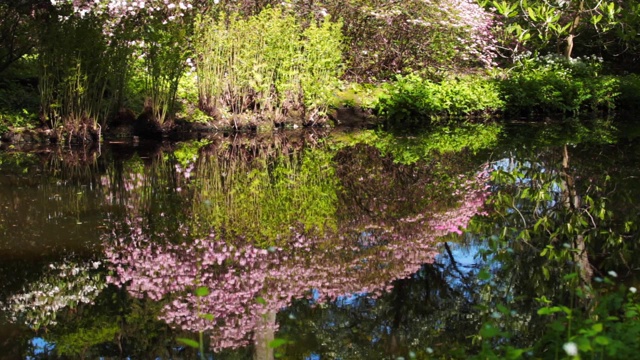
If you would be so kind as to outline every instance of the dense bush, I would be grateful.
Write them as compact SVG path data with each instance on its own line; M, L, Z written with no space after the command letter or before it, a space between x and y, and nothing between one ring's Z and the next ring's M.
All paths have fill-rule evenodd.
M629 75L620 77L620 95L616 99L616 103L618 107L624 109L637 110L640 106L640 76L636 74L631 74Z
M160 124L173 118L179 105L208 122L212 116L233 115L266 111L277 113L271 119L288 112L287 119L306 117L312 124L334 100L341 78L358 84L397 80L370 93L376 105L358 95L358 103L376 108L379 114L402 126L430 123L436 119L492 113L504 110L510 115L551 114L575 114L633 105L639 91L635 77L617 78L602 75L603 65L598 59L551 56L519 59L494 80L468 75L456 78L447 75L477 73L478 69L494 66L499 46L506 58L521 56L527 48L535 53L564 50L576 36L576 53L611 54L613 48L628 52L626 59L636 56L639 5L630 1L587 3L591 10L568 2L553 4L535 0L521 7L514 1L483 1L485 8L495 7L495 16L472 0L448 0L391 2L380 0L262 1L156 0L137 1L75 0L25 0L0 5L0 13L7 19L0 24L0 70L15 63L15 59L31 51L40 66L38 85L40 107L24 118L21 104L6 113L16 114L17 123L31 122L37 126L36 114L52 127L63 125L72 132L83 126L102 124L124 107L149 115ZM197 88L178 89L181 79L188 69ZM591 38L615 47L597 50L584 46ZM12 107L19 102L4 100L4 107ZM619 34L619 42L610 41L611 34ZM175 102L178 92L183 94L180 105Z
M437 121L442 117L449 118L459 116L479 115L494 112L503 108L504 104L500 97L499 89L494 80L476 76L465 76L458 78L445 79L439 83L433 82L415 75L398 76L396 81L385 86L386 90L380 97L376 106L377 113L387 119L391 124L402 125L426 125Z
M575 115L585 111L610 110L615 107L615 99L618 94L618 78L611 76L602 75L602 60L595 57L570 59L553 55L542 57L523 59L509 72L507 78L501 82L507 112L512 115L547 114L570 114Z
M496 14L496 19L499 25L495 29L500 51L504 58L516 57L527 51L539 54L552 53L562 54L568 58L596 54L619 63L624 63L628 66L640 57L640 42L637 35L640 30L640 5L634 0L597 0L563 1L530 0L525 2L518 0L486 0L481 2Z
M575 115L592 112L609 111L619 106L623 108L632 107L638 100L640 92L640 80L634 75L623 77L602 74L602 60L596 57L569 59L551 54L550 56L521 59L512 69L496 72L496 77L467 76L447 78L438 82L431 81L415 74L396 77L396 81L383 85L383 91L379 94L374 107L378 114L395 126L428 125L446 118L463 117L486 114L504 113L509 116L550 115Z
M315 7L321 11L326 11L334 17L342 19L347 46L345 50L346 75L349 80L362 81L377 81L389 79L398 74L406 74L416 71L428 72L489 66L493 63L496 49L492 32L493 20L492 15L481 8L475 1L461 0L446 0L428 1L414 0L398 2L382 0L359 0L349 1L325 0L315 3Z
M103 121L112 109L111 97L105 96L111 79L122 74L113 67L112 58L113 52L107 39L103 36L101 20L93 17L81 18L69 17L71 18L58 17L54 12L39 36L38 49L40 108L43 119L53 129L66 124L69 129L76 130L85 125Z

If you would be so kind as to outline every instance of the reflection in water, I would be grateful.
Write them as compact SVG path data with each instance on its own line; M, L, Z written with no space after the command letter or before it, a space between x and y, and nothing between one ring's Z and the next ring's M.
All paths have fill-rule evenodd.
M488 349L502 352L507 346L531 347L536 354L555 353L567 339L547 326L551 319L536 314L542 297L555 304L575 304L575 289L587 288L570 277L580 260L575 234L581 234L595 276L604 277L610 269L626 275L638 267L637 186L639 148L634 140L620 140L610 127L598 125L594 129L568 122L569 137L559 136L567 130L547 123L539 127L473 127L405 138L374 132L334 136L318 141L318 136L279 137L273 142L241 137L121 149L114 153L107 145L99 156L87 156L81 161L54 153L35 155L0 154L0 199L8 211L0 212L0 352L9 358L40 357L198 358L198 350L177 343L176 338L197 339L203 331L207 352L216 351L216 358L308 358L329 359L467 357ZM445 142L456 145L448 152L437 152ZM577 196L581 206L565 205ZM532 348L541 337L544 345Z
M0 309L6 312L10 321L15 322L19 319L32 329L37 330L41 327L45 328L57 324L56 315L60 310L68 307L73 308L82 303L92 303L95 299L106 286L104 279L95 271L102 264L98 261L81 264L76 263L72 260L68 260L62 263L51 263L45 275L36 281L30 283L23 293L15 294L9 297Z
M213 349L234 348L272 337L277 328L275 313L289 305L292 299L306 298L321 303L357 293L379 295L391 289L393 280L409 276L436 256L436 238L463 227L484 203L487 172L481 172L468 180L463 176L442 184L459 188L448 196L458 199L454 206L434 214L428 196L421 195L423 208L416 208L416 202L405 201L409 210L398 208L398 213L390 215L386 211L367 217L366 222L331 217L337 205L341 213L360 213L358 209L340 208L348 204L337 204L337 180L333 175L348 166L350 175L385 181L388 190L379 186L374 203L387 209L394 205L396 189L402 188L393 172L397 166L371 172L377 165L371 162L355 167L348 163L335 164L340 170L333 172L326 153L318 149L300 154L284 154L285 159L257 158L260 162L220 165L218 156L197 163L193 182L181 184L181 194L194 198L193 215L181 229L182 239L173 242L159 241L143 219L128 220L106 242L106 253L115 273L108 281L120 286L125 285L132 296L149 298L164 303L160 319L181 329L210 334ZM217 231L206 236L198 236L206 225ZM194 290L203 287L209 290L205 296L195 296ZM425 184L414 184L413 192L420 193ZM366 198L368 194L350 192L350 196ZM416 172L405 166L409 174Z

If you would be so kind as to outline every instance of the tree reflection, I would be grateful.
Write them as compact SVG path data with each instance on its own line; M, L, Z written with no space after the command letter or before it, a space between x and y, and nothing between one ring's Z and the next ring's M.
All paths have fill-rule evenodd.
M236 201L245 197L224 185L208 186L211 176L201 176L201 172L212 174L207 162L197 161L193 186L188 188L200 203L210 200L209 205L193 207L196 216L182 226L182 239L174 242L158 242L146 224L135 218L115 232L107 244L106 254L115 272L108 282L126 286L131 295L159 301L163 304L161 319L177 328L210 334L213 349L233 348L257 342L262 344L273 337L278 325L275 321L275 313L289 305L292 299L306 299L318 305L356 294L369 294L375 298L390 290L395 279L409 277L427 263L432 262L437 252L437 238L465 226L482 205L487 193L484 185L488 174L483 172L470 176L427 177L419 180L417 174L427 174L430 170L422 163L414 167L395 165L365 147L352 149L353 154L366 154L363 162L337 156L336 174L343 185L352 186L354 176L365 188L349 190L353 197L338 196L335 178L323 163L327 157L318 150L304 153L301 157L289 157L294 163L284 163L287 169L290 196L277 190L281 180L268 174L277 173L282 160L272 160L269 166L244 170L231 164L223 168L214 161L213 169L235 174L234 182L242 186L244 177L269 197L253 192L247 203ZM335 229L305 220L319 218L313 203L324 219L335 211L324 213L326 199L342 199L335 212L338 216L324 220L323 224L335 223ZM193 219L215 219L205 213L223 211L222 216L235 215L222 222L197 223ZM243 235L238 225L258 226L258 238ZM423 194L428 187L458 189L441 196L439 192ZM201 236L205 224L218 225L221 231ZM299 222L275 212L290 211L299 210ZM269 234L278 234L277 242L262 249ZM279 220L273 221L258 214L265 209L274 211L266 214ZM209 290L205 296L198 296L193 292L203 287ZM279 194L284 197L272 205L273 197ZM312 201L307 207L298 200ZM401 200L413 196L419 201ZM324 178L312 174L322 171ZM363 209L363 200L369 201ZM375 188L376 196L370 199Z
M611 145L613 129L606 126L571 134L585 137L585 132L593 131L593 137L587 139L557 138L551 142L549 138L530 137L520 149L512 150L495 163L496 170L492 176L494 187L490 202L493 210L488 217L474 221L473 232L482 247L481 258L485 271L478 276L485 282L480 295L484 297L485 321L486 328L479 332L486 347L494 355L530 348L537 355L561 351L564 343L574 339L581 340L580 351L604 349L608 343L591 342L587 329L616 315L620 303L607 305L607 285L598 283L612 274L628 272L635 258L627 257L627 250L636 245L625 240L637 239L637 206L627 200L637 197L638 187L622 180L638 170L621 165L635 157L632 152L622 155L619 150L629 147L623 143L616 146ZM611 329L627 326L622 318ZM606 166L593 159L611 159ZM584 141L575 146L571 141Z

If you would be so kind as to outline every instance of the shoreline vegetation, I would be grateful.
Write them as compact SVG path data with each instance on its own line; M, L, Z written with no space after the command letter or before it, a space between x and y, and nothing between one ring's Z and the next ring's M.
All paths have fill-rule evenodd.
M632 68L640 53L640 41L631 34L640 29L639 6L626 1L552 5L534 1L521 8L516 2L444 0L437 2L410 1L401 6L377 0L268 3L203 1L137 1L125 2L24 0L0 6L5 19L0 26L0 135L4 142L67 143L92 143L104 138L158 138L217 132L262 132L282 128L347 126L352 127L382 127L404 130L435 125L518 118L534 120L549 116L558 117L613 113L637 108L640 98L640 78Z

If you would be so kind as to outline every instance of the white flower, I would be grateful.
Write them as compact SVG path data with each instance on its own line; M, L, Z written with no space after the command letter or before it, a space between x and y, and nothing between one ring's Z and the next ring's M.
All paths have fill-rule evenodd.
M608 272L608 275L615 278L618 276L616 272L612 270Z
M637 291L638 290L634 287L630 287L629 290L630 292L635 294Z
M568 342L563 345L563 348L567 354L567 355L572 356L577 356L578 354L578 349L576 343L572 342Z

